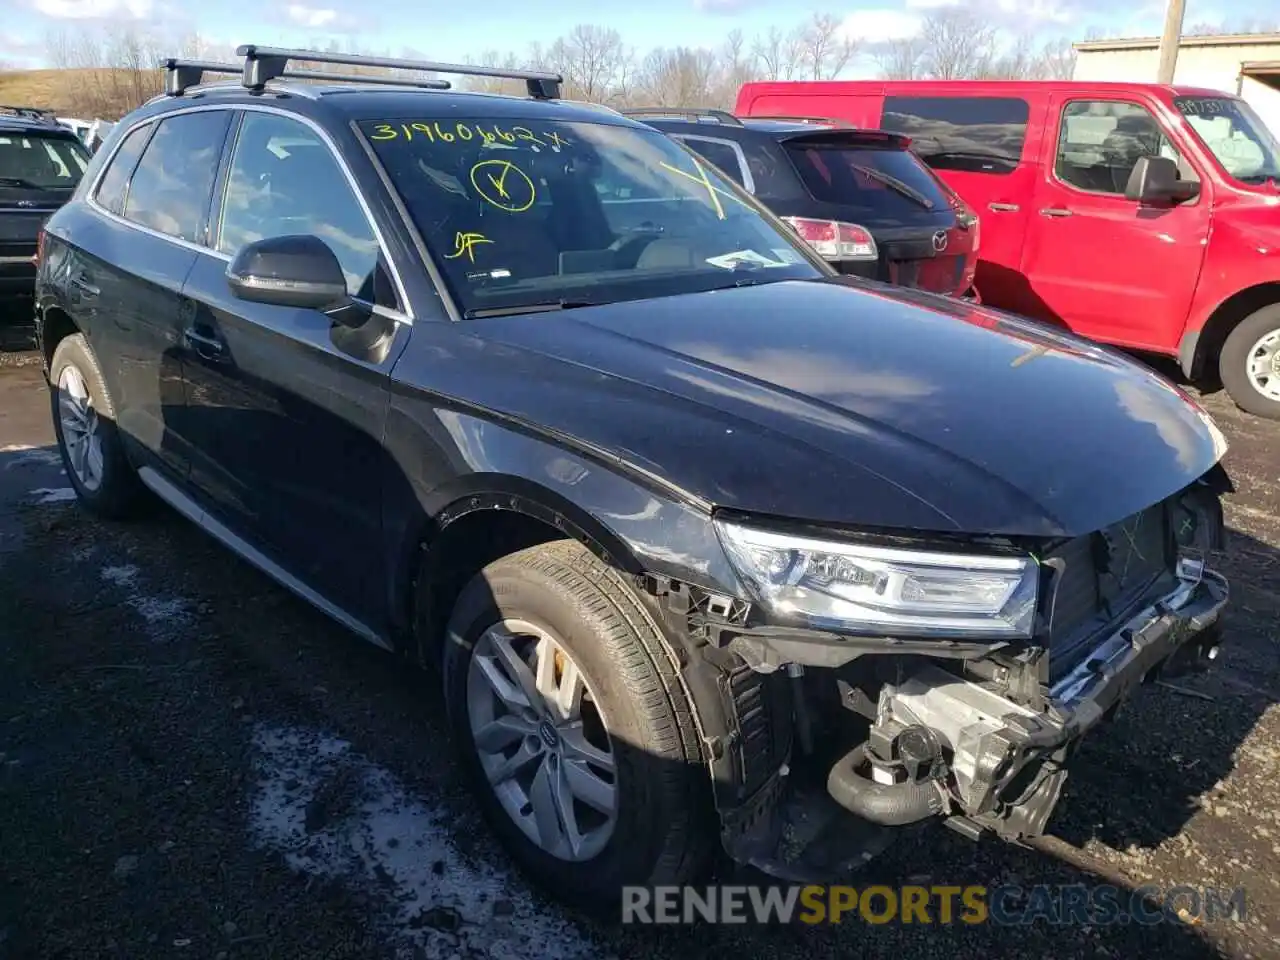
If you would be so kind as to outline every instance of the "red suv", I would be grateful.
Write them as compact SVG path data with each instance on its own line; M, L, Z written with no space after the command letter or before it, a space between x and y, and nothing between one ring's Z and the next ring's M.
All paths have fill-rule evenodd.
M997 81L751 82L739 91L736 113L744 116L815 112L908 135L915 149L983 218L983 236L975 286L985 303L1058 324L1100 341L1177 358L1185 374L1195 380L1218 378L1241 409L1280 420L1280 145L1244 100L1219 91L1147 84Z

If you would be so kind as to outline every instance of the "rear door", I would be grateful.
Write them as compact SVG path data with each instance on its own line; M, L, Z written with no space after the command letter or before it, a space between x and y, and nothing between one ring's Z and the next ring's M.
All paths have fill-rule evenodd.
M88 203L99 215L88 219L72 240L74 251L67 278L69 299L81 314L91 317L90 337L111 388L120 428L134 455L179 477L184 476L189 462L188 437L182 423L184 403L180 348L185 316L180 292L205 236L213 185L231 117L227 110L199 109L165 116L136 128L120 141Z
M886 95L880 127L911 137L913 150L951 185L980 218L982 238L975 283L984 302L1023 313L1030 300L1027 284L1019 271L1035 184L1039 116L1033 116L1033 104L1027 96L922 95Z
M1051 98L1055 144L1038 180L1022 268L1035 298L1030 315L1061 323L1090 337L1126 346L1170 352L1176 349L1195 292L1210 231L1211 202L1208 195L1168 208L1141 207L1123 196L1128 179L1140 156L1165 156L1178 162L1184 179L1205 180L1182 154L1151 109L1134 99L1062 94Z
M191 480L211 512L239 536L307 586L363 623L373 625L384 610L386 574L381 546L381 508L385 453L381 443L387 410L389 372L408 341L411 326L367 208L360 202L331 143L314 128L295 117L246 108L222 180L220 214L184 288L188 320L183 332L188 412L194 444ZM343 327L319 311L249 302L233 297L225 276L230 261L246 243L269 237L298 234L316 235L332 248L348 277L349 293L373 309L369 321L359 329Z

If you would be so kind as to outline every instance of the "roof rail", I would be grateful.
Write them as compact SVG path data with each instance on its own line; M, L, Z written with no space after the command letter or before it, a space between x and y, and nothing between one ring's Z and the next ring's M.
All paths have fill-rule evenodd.
M165 72L165 94L169 96L182 96L187 90L203 82L204 73L240 76L243 86L252 86L242 81L248 70L248 65L169 58L161 62L161 67ZM451 83L440 79L422 79L368 75L343 74L315 71L285 69L276 75L283 78L336 82L356 82L373 84L420 87L425 89L446 90L451 89Z
M740 127L744 125L739 118L724 110L713 108L681 107L644 107L620 111L623 115L631 117L664 117L694 120L709 119L727 125Z
M0 116L5 116L38 121L57 125L57 120L55 111L48 109L31 107L0 105Z
M267 47L250 44L237 47L236 55L245 57L243 83L249 89L260 89L271 79L290 75L287 68L289 60L300 60L308 62L396 69L520 80L525 80L529 97L537 99L559 99L563 77L556 73L378 57ZM344 78L351 81L370 82L366 76ZM294 72L292 76L316 75ZM418 81L418 85L424 85L429 81ZM446 81L434 81L437 85Z
M788 116L782 115L761 115L753 114L748 119L776 121L791 121L801 123L815 123L828 124L840 127L852 127L857 126L850 122L836 118L793 115Z

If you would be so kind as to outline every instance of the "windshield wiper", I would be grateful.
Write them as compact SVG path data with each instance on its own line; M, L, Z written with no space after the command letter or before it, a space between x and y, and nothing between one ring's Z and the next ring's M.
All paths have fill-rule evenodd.
M4 176L0 176L0 185L11 186L27 189L38 190L45 189L38 184L26 179L20 177Z
M934 209L935 204L925 195L904 182L893 176L874 168L851 163L851 167L858 172L886 186L920 205L928 210Z
M468 310L463 313L464 319L478 319L488 317L525 314L587 307L599 305L595 301L562 299L534 302L503 307L477 308Z

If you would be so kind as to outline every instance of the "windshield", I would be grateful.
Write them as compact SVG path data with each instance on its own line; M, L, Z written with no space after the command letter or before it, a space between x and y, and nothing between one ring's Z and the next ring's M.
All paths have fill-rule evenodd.
M1247 103L1236 98L1190 96L1174 98L1174 103L1195 132L1231 176L1244 183L1261 184L1273 179L1280 179L1280 145L1267 127Z
M533 304L568 306L675 295L754 283L825 276L830 269L814 260L795 235L777 223L733 183L666 136L651 130L594 122L527 121L517 124L454 118L367 121L360 124L465 313L475 316Z
M78 183L90 160L90 155L79 141L67 136L48 136L36 133L0 133L0 187L16 187L35 190L73 190Z
M846 205L861 211L859 215L866 220L908 220L919 217L924 211L950 211L950 203L944 191L918 157L904 149L895 149L811 144L801 141L787 143L786 148L810 194L819 201Z

